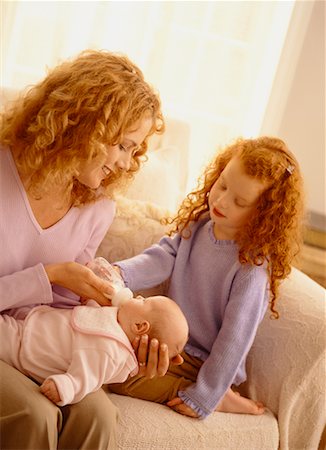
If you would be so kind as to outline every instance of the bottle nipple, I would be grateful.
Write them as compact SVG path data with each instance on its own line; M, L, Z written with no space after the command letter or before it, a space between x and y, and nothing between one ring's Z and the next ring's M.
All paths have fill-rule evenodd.
M132 298L133 298L133 294L131 290L130 289L125 287L119 290L112 296L111 300L112 306L120 306L124 303Z

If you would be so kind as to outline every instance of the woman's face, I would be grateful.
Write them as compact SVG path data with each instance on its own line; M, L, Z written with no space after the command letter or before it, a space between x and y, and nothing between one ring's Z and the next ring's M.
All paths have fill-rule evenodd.
M120 170L128 171L130 168L131 159L139 146L144 140L148 134L153 124L152 118L148 116L141 119L135 125L132 130L128 131L123 137L122 142L113 146L107 146L107 154L106 158L100 157L94 159L93 161L81 164L78 176L76 177L79 182L93 189L95 189L99 187L103 179L109 176L111 172L116 172Z

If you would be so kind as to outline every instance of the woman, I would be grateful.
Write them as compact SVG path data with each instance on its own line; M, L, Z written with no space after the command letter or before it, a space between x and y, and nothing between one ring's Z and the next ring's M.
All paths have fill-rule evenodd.
M112 291L109 285L84 265L91 259L113 220L115 211L113 193L139 169L142 157L146 153L148 135L163 132L164 125L158 96L145 81L142 72L126 57L103 51L86 51L73 60L64 62L49 73L45 79L31 89L8 110L1 115L0 144L0 212L1 220L0 243L0 310L21 320L34 305L46 304L56 307L70 308L80 304L80 298L92 298L102 303ZM59 408L42 396L38 385L1 361L0 371L1 448L48 449L97 449L116 448L116 434L117 410L102 390L88 396L78 404ZM149 377L166 372L168 365L166 346L158 352L158 342L150 346L147 366L141 368L141 372ZM142 362L147 353L147 340L134 343Z

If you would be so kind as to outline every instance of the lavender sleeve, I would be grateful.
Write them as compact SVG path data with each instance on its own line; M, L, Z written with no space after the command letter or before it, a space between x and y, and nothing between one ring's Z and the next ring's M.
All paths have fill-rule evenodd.
M1 300L0 304L1 312L10 308L15 308L25 306L31 303L42 303L46 304L51 303L53 299L51 286L44 268L43 264L39 263L39 264L0 278L0 296Z
M229 300L225 310L222 326L216 338L209 356L200 369L196 382L184 390L178 392L179 397L198 414L200 418L204 418L213 412L229 387L234 383L238 384L246 379L244 368L245 359L251 347L257 331L258 326L264 316L267 306L266 274L261 270L255 269L239 273L234 282Z
M85 264L94 257L97 248L112 222L115 214L115 203L106 199L80 209L75 208L70 216L64 219L66 226L54 227L52 233L46 233L38 238L32 252L26 256L26 251L17 245L18 249L14 255L19 262L16 266L23 266L22 260L29 266L16 269L8 255L7 260L1 262L3 273L11 264L11 273L4 273L0 278L0 310L19 318L24 318L32 307L41 304L49 304L59 307L72 307L79 303L79 296L63 287L50 283L44 268L46 264L75 261L81 264ZM26 242L31 239L31 235L26 235ZM41 261L35 265L35 260Z
M167 237L163 237L158 244L153 245L137 256L121 261L114 263L115 265L119 266L125 283L131 290L136 291L153 287L168 279L172 273L173 270L178 249L181 239L179 235L175 235L173 238Z

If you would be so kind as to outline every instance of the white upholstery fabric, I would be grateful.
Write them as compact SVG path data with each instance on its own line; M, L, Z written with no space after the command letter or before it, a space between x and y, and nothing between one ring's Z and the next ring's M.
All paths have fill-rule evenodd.
M322 442L320 442L326 423L326 402L325 389L326 385L325 370L326 366L325 351L325 289L320 286L297 269L293 268L289 278L283 282L278 308L281 316L278 320L271 320L267 314L259 329L248 359L248 379L244 390L248 395L263 401L274 413L278 417L281 449L309 449L325 448L325 433Z
M148 143L149 150L147 154L148 158L141 169L136 175L130 187L125 194L127 198L149 202L169 210L173 212L176 211L185 194L187 181L186 161L188 157L189 143L189 129L188 125L180 121L168 118L166 121L166 132L162 135L152 135Z
M140 171L135 176L135 178L125 194L127 198L136 200L141 199L159 205L172 211L176 210L179 204L183 199L184 195L183 188L180 182L180 174L184 172L181 166L180 153L175 146L169 146L148 152L148 159L144 164Z
M217 413L202 421L183 416L162 405L109 393L110 398L119 408L121 414L118 432L118 449L123 450L178 450L221 449L244 450L274 450L278 448L279 437L277 421L270 411L261 416L257 416Z
M116 261L133 256L139 253L143 250L159 240L165 233L166 227L160 223L161 219L169 214L168 210L148 202L126 199L123 197L117 197L117 211L116 216L105 238L100 245L97 252L98 256L104 255L111 262Z

